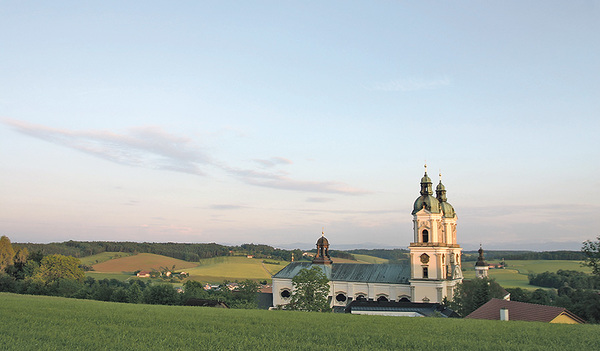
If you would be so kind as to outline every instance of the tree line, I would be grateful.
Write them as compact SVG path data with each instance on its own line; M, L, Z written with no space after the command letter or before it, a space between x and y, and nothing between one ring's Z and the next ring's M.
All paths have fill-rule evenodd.
M503 259L508 260L584 260L586 256L582 251L544 251L540 252L530 251L503 251L485 250L485 256L486 260L499 260ZM463 261L476 261L478 258L478 251L465 251L463 254Z
M227 246L214 243L179 243L119 242L97 241L75 241L72 240L60 243L49 243L45 244L35 243L14 243L16 247L25 248L30 252L41 252L46 255L53 254L58 254L76 257L84 257L105 252L148 253L156 254L192 262L197 262L201 259L239 254L252 255L258 258L270 258L290 261L293 253L296 258L302 257L302 251L277 249L267 245L253 244L245 244L238 246Z
M84 271L80 266L80 260L76 257L59 254L45 254L40 250L31 252L25 247L14 248L7 236L1 236L0 241L0 291L23 294L57 296L73 298L129 303L139 303L173 305L194 305L194 300L214 300L226 303L229 307L238 308L257 308L257 295L259 287L258 283L248 280L240 282L237 289L233 291L228 288L225 281L218 289L204 290L202 283L195 281L185 281L183 292L177 292L169 283L150 284L138 279L123 282L115 279L96 280L91 277L85 277Z

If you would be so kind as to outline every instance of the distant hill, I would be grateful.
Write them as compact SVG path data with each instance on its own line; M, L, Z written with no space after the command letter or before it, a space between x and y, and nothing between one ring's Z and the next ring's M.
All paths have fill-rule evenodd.
M179 270L198 266L194 263L154 254L146 253L142 253L140 254L113 259L93 265L94 271L104 273L127 272L133 272L139 270L151 271L152 270L160 270L161 267L165 267L170 268L174 266L176 270Z

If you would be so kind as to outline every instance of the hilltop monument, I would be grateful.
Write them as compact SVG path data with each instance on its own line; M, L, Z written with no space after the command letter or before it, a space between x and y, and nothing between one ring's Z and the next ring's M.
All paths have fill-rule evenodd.
M316 244L317 254L312 262L293 262L273 276L273 306L286 305L293 291L292 279L301 269L316 266L322 269L330 281L330 299L332 307L345 307L353 301L383 301L433 303L441 303L445 297L451 300L456 284L462 282L461 257L462 248L457 244L456 225L457 218L454 208L447 200L445 187L440 180L436 188L436 195L433 196L432 183L427 173L427 165L420 183L421 188L420 195L415 201L413 207L413 241L409 245L410 259L408 264L379 264L333 263L329 255L329 242L322 233Z

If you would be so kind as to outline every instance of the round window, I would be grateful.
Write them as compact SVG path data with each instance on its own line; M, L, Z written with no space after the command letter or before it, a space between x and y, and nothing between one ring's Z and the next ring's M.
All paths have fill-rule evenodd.
M282 290L280 294L281 296L281 297L285 298L289 298L291 295L290 291L286 289L284 290Z
M345 294L341 293L336 296L336 301L341 302L343 302L347 300L347 298Z

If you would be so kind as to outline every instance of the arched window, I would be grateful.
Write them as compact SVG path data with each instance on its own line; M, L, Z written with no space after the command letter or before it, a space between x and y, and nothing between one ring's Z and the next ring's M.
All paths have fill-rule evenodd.
M426 229L422 231L422 235L423 243L428 243L429 241L429 236L428 229L427 231Z
M389 301L387 297L384 295L382 295L378 297L377 300L378 301L385 301L383 302Z
M399 296L399 302L410 302L410 300L408 296Z
M280 296L283 298L289 298L291 296L291 292L287 289L285 289L281 291Z
M366 299L364 295L360 294L356 296L356 300L359 301L366 301Z
M336 301L341 302L345 302L347 299L346 295L344 293L340 293L336 295Z

